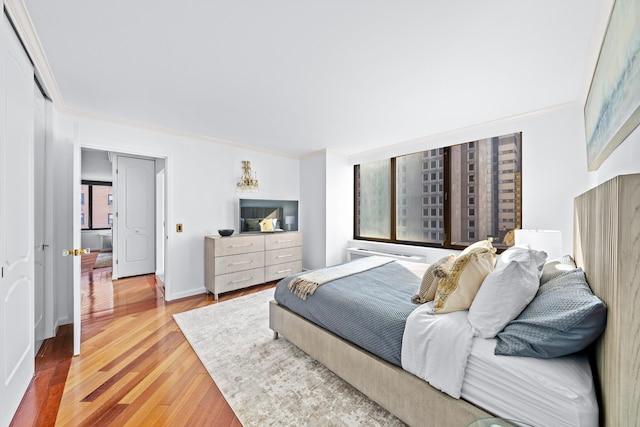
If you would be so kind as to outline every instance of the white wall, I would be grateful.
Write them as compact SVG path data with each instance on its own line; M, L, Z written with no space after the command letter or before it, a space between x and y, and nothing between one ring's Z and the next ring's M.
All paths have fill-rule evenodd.
M306 156L300 160L301 197L300 202L300 224L303 231L303 269L313 269L326 266L326 248L327 232L326 225L327 219L326 196L328 189L326 185L326 153L322 151Z
M354 214L353 169L349 164L349 157L333 152L326 152L326 186L328 190L326 196L326 245L325 249L326 265L333 265L347 261L346 255L347 241L353 237ZM333 191L338 187L342 191Z
M83 147L162 158L166 158L167 196L167 262L165 266L166 299L171 300L204 292L204 260L203 239L205 235L217 234L219 228L234 228L238 214L238 199L243 195L235 191L236 183L241 173L241 160L250 160L260 180L260 191L251 194L252 198L298 200L300 193L298 160L206 139L162 132L59 113L56 139L62 150L68 150L75 137ZM63 197L71 197L69 193L71 186L58 187ZM176 234L175 227L176 223L182 223L184 232ZM72 230L68 224L61 234L70 235Z
M640 173L640 126L633 131L603 163L598 170L589 173L589 187L594 187L610 179L615 176L620 175L636 173Z
M108 153L107 151L83 149L82 151L81 164L81 177L84 180L112 182L112 165L109 159Z
M572 203L575 196L619 173L639 172L638 157L640 133L637 129L603 164L597 172L587 173L582 104L572 103L546 110L397 144L384 149L348 157L323 151L298 160L212 141L164 133L68 115L60 115L57 121L56 145L67 153L77 124L79 142L86 147L166 158L168 210L167 297L173 299L204 292L202 236L215 233L218 228L235 228L238 214L238 198L248 195L235 192L235 183L240 175L241 160L250 160L260 179L260 191L250 196L254 198L300 200L300 228L304 233L304 268L316 268L344 261L346 245L352 236L353 206L353 164L514 132L523 131L523 224L524 228L559 229L563 234L563 252L572 253ZM410 253L423 252L429 261L439 255L439 251L403 247ZM71 179L62 167L56 167L56 179L61 183ZM184 223L184 233L175 233L175 223ZM65 311L67 298L62 297L59 305L60 313ZM68 234L60 229L56 243ZM71 186L55 184L63 193ZM59 213L61 202L71 194L58 201Z
M534 113L470 127L452 132L422 138L351 157L350 164L356 164L429 149L457 144L515 132L522 132L522 147L523 163L522 168L523 228L561 230L563 240L563 252L572 253L572 235L573 197L589 189L584 136L582 105L578 103L571 103ZM423 250L429 261L434 258L433 251Z
M346 254L347 243L353 234L353 171L348 162L348 157L338 153L324 150L304 157L300 161L302 222L304 226L303 264L304 269L313 269L341 263L347 261Z

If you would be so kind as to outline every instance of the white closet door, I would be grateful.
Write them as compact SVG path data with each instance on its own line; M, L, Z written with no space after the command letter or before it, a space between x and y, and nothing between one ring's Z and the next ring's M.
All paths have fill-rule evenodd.
M46 181L45 120L45 98L38 89L34 91L34 101L34 309L35 351L37 352L42 342L47 336L47 305L51 302L45 300L46 264L46 251L49 244L46 240L46 232L45 228L46 220L45 214L46 210L45 204L46 198Z
M34 77L32 67L10 26L4 14L0 29L0 268L0 380L0 425L9 425L34 373L34 177L33 173L34 87Z
M117 156L116 189L116 206L117 214L115 220L117 228L117 278L155 273L155 162L151 160L121 156Z

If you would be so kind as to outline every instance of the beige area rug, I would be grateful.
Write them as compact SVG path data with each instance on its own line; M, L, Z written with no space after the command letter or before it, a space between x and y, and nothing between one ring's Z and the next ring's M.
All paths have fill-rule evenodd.
M109 252L108 253L104 252L105 253L99 253L97 257L93 268L95 269L108 267L112 267L112 254L113 253Z
M404 426L401 421L331 372L321 364L281 337L274 341L272 331L268 326L268 302L273 299L274 289L264 291L201 308L174 315L175 320L215 382L244 426Z

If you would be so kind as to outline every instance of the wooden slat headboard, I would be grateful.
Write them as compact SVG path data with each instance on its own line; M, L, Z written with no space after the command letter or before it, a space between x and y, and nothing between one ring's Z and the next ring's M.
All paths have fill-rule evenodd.
M577 197L574 203L574 254L578 266L584 268L591 290L606 303L608 308L606 329L596 345L596 363L601 397L600 408L602 425L610 427L640 425L640 174L618 176Z

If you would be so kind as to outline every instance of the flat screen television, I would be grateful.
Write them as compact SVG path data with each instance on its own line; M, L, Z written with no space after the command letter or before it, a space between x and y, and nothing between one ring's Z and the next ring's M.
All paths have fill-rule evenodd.
M273 231L298 231L298 200L275 200L253 199L239 199L239 227L238 229L240 233L257 232L261 231L260 223L263 219L269 218L275 221L273 227Z

